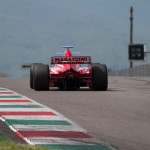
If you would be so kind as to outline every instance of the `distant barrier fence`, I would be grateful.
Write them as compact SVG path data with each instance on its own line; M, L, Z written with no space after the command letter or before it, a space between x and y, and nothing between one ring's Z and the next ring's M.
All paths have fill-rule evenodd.
M115 70L112 70L108 71L108 75L111 76L120 76L135 77L150 77L150 64L145 64L147 65L142 65L131 68L123 69L119 71Z

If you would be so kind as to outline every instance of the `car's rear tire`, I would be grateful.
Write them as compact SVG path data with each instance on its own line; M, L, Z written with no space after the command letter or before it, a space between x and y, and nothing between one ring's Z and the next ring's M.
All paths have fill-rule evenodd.
M49 90L49 66L47 65L35 65L34 70L33 81L33 85L34 89L38 91L43 90Z
M107 66L103 64L95 63L97 64L92 64L92 84L91 89L95 90L106 91L108 86L108 77L107 70Z
M34 88L33 85L33 79L34 73L34 69L36 65L43 65L40 63L33 63L32 65L31 63L30 70L30 88L33 89Z

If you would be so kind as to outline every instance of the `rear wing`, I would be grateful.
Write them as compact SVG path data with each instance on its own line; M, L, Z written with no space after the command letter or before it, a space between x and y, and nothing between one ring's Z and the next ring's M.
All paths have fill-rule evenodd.
M69 57L63 56L53 56L55 57L51 57L51 64L91 64L91 56L73 56Z

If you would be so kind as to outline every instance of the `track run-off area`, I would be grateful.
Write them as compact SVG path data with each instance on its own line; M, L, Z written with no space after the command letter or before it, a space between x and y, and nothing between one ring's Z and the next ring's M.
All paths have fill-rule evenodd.
M52 88L48 91L35 91L29 88L29 79L6 79L0 80L0 116L2 121L6 123L9 128L15 132L29 144L33 144L42 145L62 150L110 150L114 149L123 150L150 150L150 78L129 78L109 77L108 91L93 91L87 88L82 88L78 91L62 91L56 88Z

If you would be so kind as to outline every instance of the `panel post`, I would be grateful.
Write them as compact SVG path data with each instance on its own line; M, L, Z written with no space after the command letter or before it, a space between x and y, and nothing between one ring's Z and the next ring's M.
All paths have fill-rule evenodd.
M133 7L130 7L130 44L133 44ZM133 61L130 61L130 68L133 68Z

